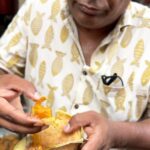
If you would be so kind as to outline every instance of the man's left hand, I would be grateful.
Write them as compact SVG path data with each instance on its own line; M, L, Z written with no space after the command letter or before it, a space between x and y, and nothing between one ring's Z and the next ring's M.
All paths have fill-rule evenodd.
M88 111L90 112L81 113L74 116L73 116L69 122L69 123L64 129L65 132L68 133L74 132L76 130L82 127L83 127L88 137L88 139L84 146L83 144L82 150L108 150L112 145L113 137L112 132L114 133L112 128L113 124L112 122L105 118L100 114L92 111Z

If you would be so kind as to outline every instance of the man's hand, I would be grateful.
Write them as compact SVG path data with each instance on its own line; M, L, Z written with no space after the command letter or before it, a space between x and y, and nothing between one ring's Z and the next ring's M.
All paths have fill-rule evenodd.
M38 119L31 117L25 113L24 114L23 108L21 104L20 97L20 95L24 94L26 96L31 99L37 99L36 90L33 85L29 82L17 76L13 75L0 75L0 126L5 128L14 132L21 133L34 133L40 131L43 127L43 123Z
M82 127L83 127L88 137L88 139L84 146L83 146L82 150L108 150L112 145L111 146L112 142L111 127L111 122L107 120L107 119L103 117L99 114L95 112L91 111L87 112L75 115L76 116L73 116L69 123L69 125L65 127L64 131L67 133L70 133Z

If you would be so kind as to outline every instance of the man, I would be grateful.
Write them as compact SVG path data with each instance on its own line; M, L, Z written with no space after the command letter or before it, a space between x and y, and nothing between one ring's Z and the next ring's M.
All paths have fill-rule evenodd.
M22 108L17 98L21 93L32 99L38 98L36 92L47 97L46 105L52 108L54 113L58 109L66 109L69 113L74 114L68 125L64 128L64 132L70 133L78 128L83 127L88 136L88 140L81 150L104 150L114 148L123 148L146 149L150 149L150 132L149 128L150 122L148 118L144 120L142 117L149 106L150 64L149 42L148 41L150 33L150 23L149 21L150 11L147 7L125 0L67 0L37 0L36 2L32 0L28 0L19 12L1 40L1 55L0 66L4 71L25 77L26 80L14 75L1 75L0 86L2 90L5 90L6 95L2 96L0 105L1 109L1 126L15 132L26 133L33 133L39 131L43 128L43 124L37 119L28 118L22 111L21 113Z

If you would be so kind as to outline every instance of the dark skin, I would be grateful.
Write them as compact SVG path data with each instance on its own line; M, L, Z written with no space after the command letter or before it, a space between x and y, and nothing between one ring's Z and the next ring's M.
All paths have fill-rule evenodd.
M117 122L111 121L105 118L101 114L91 111L82 113L73 116L68 125L64 129L65 132L68 133L72 132L81 127L83 127L88 136L88 140L82 148L82 150L107 150L110 148L133 148L137 150L146 150L150 149L150 121L149 119L142 121L134 123L128 122ZM120 17L125 11L130 1L131 0L72 0L68 0L70 11L75 21L78 31L79 39L83 52L86 62L89 66L90 62L91 56L95 50L95 49L106 36L112 31Z
M6 75L0 75L0 127L3 127L11 131L19 133L33 133L41 131L44 127L45 128L44 124L38 119L26 114L23 110L23 107L20 100L20 95L22 94L31 99L35 99L39 98L35 95L36 90L33 85L29 82L17 76L13 75L5 74ZM2 74L2 70L1 69L1 74Z
M105 37L112 31L121 15L123 14L127 7L130 1L130 0L123 1L119 0L81 0L68 0L68 4L70 9L70 11L76 23L78 31L79 36L79 40L85 57L86 62L89 66L90 62L90 59L92 54L96 48Z

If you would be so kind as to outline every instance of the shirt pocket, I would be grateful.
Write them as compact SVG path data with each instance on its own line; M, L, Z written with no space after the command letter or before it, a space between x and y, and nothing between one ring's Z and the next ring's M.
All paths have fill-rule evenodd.
M146 106L148 102L148 89L141 87L136 87L136 85L133 85L134 88L131 91L131 89L128 85L122 86L121 86L117 84L110 85L106 85L101 82L100 87L99 85L99 90L103 92L103 102L104 100L106 104L107 102L107 110L109 117L115 120L127 121L131 120L132 121L136 121L140 119L146 108Z

